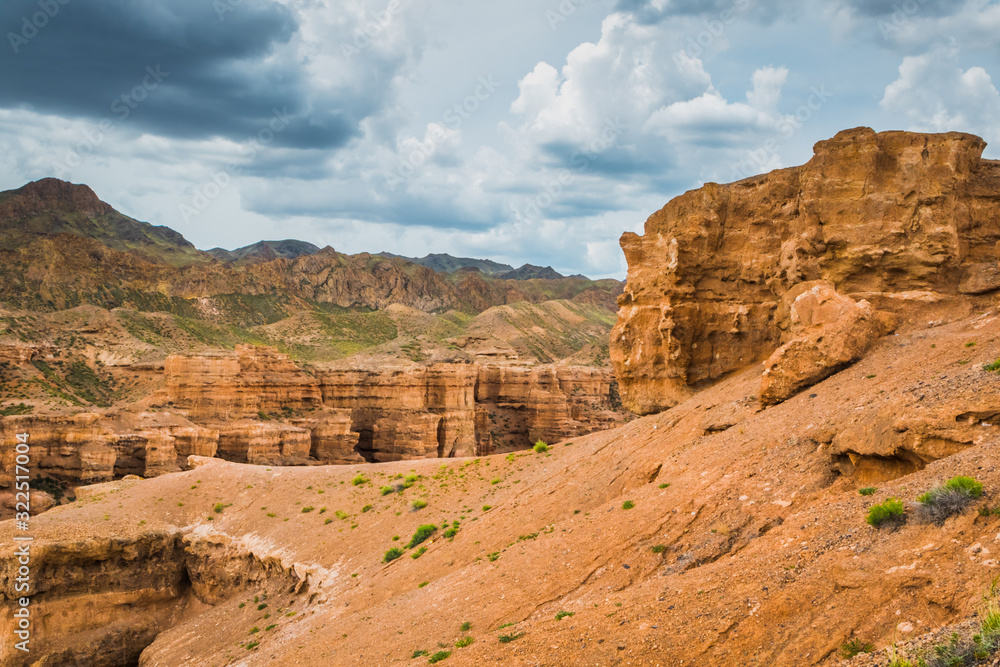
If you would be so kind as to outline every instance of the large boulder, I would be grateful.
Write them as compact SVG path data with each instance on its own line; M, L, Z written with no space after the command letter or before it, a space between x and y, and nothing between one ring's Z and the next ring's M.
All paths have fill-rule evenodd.
M766 361L761 383L760 400L761 405L773 405L784 401L797 393L860 360L878 339L891 332L896 327L896 318L890 314L876 311L868 301L855 302L825 286L816 286L797 297L791 306L791 320L793 331L799 335L782 346Z

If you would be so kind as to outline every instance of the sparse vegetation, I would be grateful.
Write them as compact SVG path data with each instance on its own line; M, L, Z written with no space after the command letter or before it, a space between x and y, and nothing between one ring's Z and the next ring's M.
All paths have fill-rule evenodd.
M417 559L423 555L427 551L427 547L422 546L411 555L411 559Z
M635 507L635 503L631 500L628 500L623 503L622 508L625 510L629 510Z
M964 476L956 476L940 486L934 488L918 497L921 518L930 522L941 523L950 516L962 512L971 501L982 496L983 492L982 484L970 477Z
M660 489L665 489L670 487L672 485L669 483L661 483L659 486Z
M841 656L845 659L850 659L862 653L871 653L875 648L873 644L865 642L857 638L853 638L842 645L840 650Z
M655 545L651 548L652 552L656 554L660 554L666 551L667 547L666 546L661 544L656 544L658 545Z
M432 524L425 524L418 527L411 539L406 548L413 548L419 545L428 539L437 530L437 526Z
M302 514L303 513L308 513L314 511L315 508L312 506L306 506L301 509Z
M1000 358L992 362L983 365L984 370L988 372L995 372L1000 371Z
M392 561L401 557L404 553L403 549L397 547L393 547L386 551L383 558L383 562L388 563Z
M359 486L368 483L370 480L363 475L364 474L358 473L352 480L352 484L355 486Z
M523 632L520 633L499 635L498 639L500 643L510 643L524 636Z
M888 499L882 503L873 505L870 509L866 520L867 523L877 528L883 525L897 525L903 522L905 510L903 503L899 498L894 497Z
M429 657L428 661L431 665L442 661L446 659L451 656L452 651L443 650L435 653Z
M549 451L550 447L542 440L538 440L533 446L533 450L537 453L544 453Z
M869 496L874 495L877 491L877 487L866 487L859 489L858 493L863 496Z
M470 636L466 636L459 640L455 643L455 647L459 648L463 648L471 645L475 641L474 637Z
M390 494L394 491L393 487L389 486L383 486L380 488L380 492L382 496L385 496Z
M413 510L419 510L427 507L427 502L421 499L417 499L412 502L411 506Z
M471 622L467 621L466 621L461 624L460 629L461 632L467 632L471 630L472 626Z
M488 559L490 562L494 562L500 558L500 552L493 552L488 555Z
M576 614L572 612L561 610L554 616L557 621L561 620L566 617L570 617Z

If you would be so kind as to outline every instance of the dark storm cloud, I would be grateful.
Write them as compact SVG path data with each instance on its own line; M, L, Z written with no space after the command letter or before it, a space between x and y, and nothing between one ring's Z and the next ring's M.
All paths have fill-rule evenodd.
M275 140L276 145L303 147L341 146L357 132L357 124L378 102L354 97L342 105L333 100L311 100L308 83L295 59L273 58L275 50L288 43L299 28L289 9L271 0L99 0L5 0L0 6L0 29L4 37L0 59L0 108L23 107L59 116L121 120L160 135L188 138L223 136L240 142L269 124L277 110L294 118Z

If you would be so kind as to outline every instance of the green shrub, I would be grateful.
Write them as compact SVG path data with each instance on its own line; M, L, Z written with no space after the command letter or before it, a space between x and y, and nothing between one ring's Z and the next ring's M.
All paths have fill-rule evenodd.
M544 453L549 451L550 448L544 441L540 440L535 443L533 450L537 453Z
M315 508L312 506L306 506L301 509L301 513L307 513L312 512Z
M411 539L405 548L413 548L419 545L428 539L437 530L437 526L430 524L425 524L418 527Z
M327 525L333 522L333 519L329 518L328 518L324 520L324 525Z
M381 495L384 496L388 495L392 493L394 489L390 486L382 486L380 490Z
M877 492L877 487L865 487L858 490L859 494L865 496L871 496Z
M405 476L403 483L403 488L409 488L413 486L418 480L419 476L415 474Z
M459 640L455 643L455 647L459 648L463 648L471 645L475 641L474 637L470 636L466 636Z
M213 510L216 513L221 514L224 510L226 506L226 505L220 502L215 504Z
M249 634L254 634L259 632L260 631L259 627L255 626L253 627L252 627L248 633Z
M363 475L364 474L358 473L352 480L352 484L355 486L359 486L369 482L370 480Z
M623 506L622 506L624 510L629 510L635 507L635 503L632 500L628 500L623 503Z
M461 632L467 632L471 629L472 625L471 622L467 621L461 624L460 629Z
M992 372L1000 371L1000 359L997 359L996 361L984 364L983 368L987 371Z
M411 659L428 655L428 651L424 650L415 650L411 656Z
M982 496L983 492L982 484L970 477L962 476L957 476L919 496L921 518L930 522L941 523L950 516L962 512L971 501Z
M500 552L493 552L488 555L488 559L490 562L494 562L499 559L500 556Z
M859 639L855 638L844 643L841 647L840 651L843 658L848 659L852 658L862 653L870 653L875 649L874 644L863 642Z
M442 650L435 653L429 657L428 662L432 664L442 661L446 659L451 655L452 651L446 651Z
M427 547L421 546L418 550L411 554L411 559L417 559L423 555L427 551Z
M258 416L261 421L270 421L270 416L266 413L262 411L258 411Z
M665 489L670 487L672 485L669 483L661 483L659 486L660 489Z
M427 502L421 499L417 499L412 502L411 506L413 510L419 510L427 507Z
M667 547L666 546L661 544L657 544L652 547L652 552L656 554L660 554L666 551Z
M905 508L901 500L895 497L888 499L882 503L873 505L870 509L866 521L869 524L877 528L886 523L895 524L901 523L904 519Z
M418 584L418 588L422 588L428 585L429 585L430 582L424 581L426 582L420 582L422 583Z
M510 643L524 636L524 632L520 632L522 633L499 635L498 639L500 643Z
M384 555L383 562L387 563L399 558L403 555L404 551L397 547L393 547L386 551Z
M246 650L251 650L255 648L259 645L260 642L256 641L255 641L246 645Z
M372 510L373 509L373 505L369 504L365 505L362 509L362 513L366 513Z
M482 507L482 511L485 512L486 512L493 508L489 505L485 505Z
M561 620L566 617L570 617L576 614L572 612L561 610L555 615L555 620Z

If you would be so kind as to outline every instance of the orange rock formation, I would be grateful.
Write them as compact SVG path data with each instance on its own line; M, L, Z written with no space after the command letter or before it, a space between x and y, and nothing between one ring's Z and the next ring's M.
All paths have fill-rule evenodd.
M1000 200L1000 162L981 159L986 142L972 135L957 133L930 135L857 128L815 145L815 156L804 166L781 170L728 185L709 184L674 199L647 220L643 237L626 232L620 241L629 265L627 287L619 302L619 321L612 334L611 355L626 407L644 415L674 406L697 389L773 354L787 325L779 306L785 296L803 282L824 280L848 298L869 301L876 310L894 313L909 321L969 311L1000 290Z

